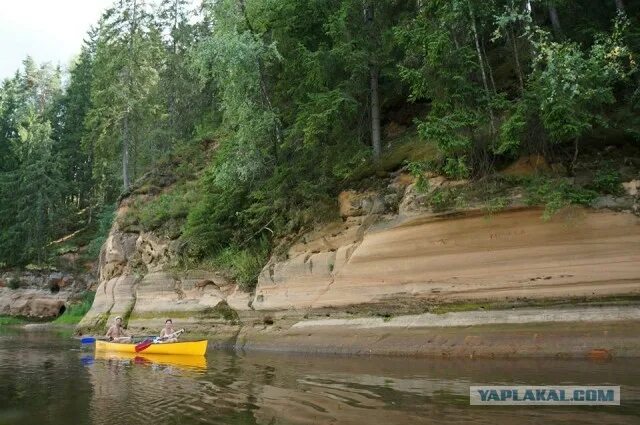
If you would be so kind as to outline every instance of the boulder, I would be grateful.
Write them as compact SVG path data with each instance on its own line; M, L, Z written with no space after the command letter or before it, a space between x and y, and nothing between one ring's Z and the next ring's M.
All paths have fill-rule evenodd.
M247 311L251 310L252 295L239 289L240 288L235 288L235 290L225 299L229 307L237 311Z
M627 182L623 182L622 185L626 193L630 196L638 196L640 192L640 180L632 180Z
M374 214L381 214L385 212L386 208L384 197L380 194L376 192L358 192L351 190L340 192L338 199L340 216L344 218Z
M58 291L61 287L63 281L64 275L59 272L55 272L50 274L47 277L47 287L52 291Z
M634 205L633 199L629 197L616 197L612 195L605 195L596 198L591 204L591 207L597 209L627 210L631 210Z
M406 187L405 191L399 204L398 213L403 216L417 213L422 210L424 205L427 194L417 190L415 183L413 183Z
M151 233L141 233L136 240L136 250L142 261L146 266L148 271L152 272L160 271L170 262L169 242L157 237Z
M66 274L58 284L61 289L66 288L70 286L74 283L74 279L73 276L67 275Z
M0 315L20 316L24 317L42 319L51 319L57 317L64 311L65 301L64 297L50 295L45 292L31 289L21 290L12 290L4 288L0 290Z
M404 188L409 185L413 183L415 183L415 178L411 173L405 172L399 172L394 178L391 184L392 188Z

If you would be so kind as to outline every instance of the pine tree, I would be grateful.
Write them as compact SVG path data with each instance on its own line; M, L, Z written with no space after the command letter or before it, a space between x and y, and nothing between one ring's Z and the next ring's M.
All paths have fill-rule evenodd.
M119 0L116 8L108 10L101 19L96 49L95 67L96 71L93 77L91 99L92 107L89 112L87 121L89 132L85 140L91 139L94 147L94 173L102 192L106 196L113 192L113 182L118 174L115 169L113 159L118 156L121 158L120 175L123 191L128 191L138 169L155 156L154 147L145 136L145 130L153 126L149 117L157 113L157 107L153 102L153 94L157 84L160 47L160 38L144 0ZM145 121L148 127L144 127Z
M91 39L83 46L79 56L69 73L69 83L57 106L58 119L54 123L54 155L63 173L67 191L64 196L67 206L76 210L81 210L90 206L93 186L92 169L92 151L91 146L83 146L82 141L86 137L85 122L91 103L91 87L94 71L95 41Z

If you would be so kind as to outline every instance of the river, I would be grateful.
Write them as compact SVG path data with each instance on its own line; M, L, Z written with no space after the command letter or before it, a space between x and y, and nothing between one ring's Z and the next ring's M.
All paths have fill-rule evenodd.
M210 351L205 359L166 359L150 356L134 358L107 356L96 357L90 348L83 348L65 332L28 332L16 329L0 328L0 424L57 425L83 424L126 425L205 424L444 424L640 424L640 360L618 359L606 362L558 359L480 360L328 356ZM473 384L502 384L538 385L605 384L621 386L621 406L469 406L469 386Z

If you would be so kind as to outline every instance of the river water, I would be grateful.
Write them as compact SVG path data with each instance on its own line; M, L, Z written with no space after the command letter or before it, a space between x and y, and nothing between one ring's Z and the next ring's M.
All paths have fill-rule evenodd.
M640 360L619 360L601 363L585 360L540 359L534 360L471 360L322 356L210 351L206 358L182 359L150 357L96 356L90 348L81 348L79 342L63 332L30 332L0 328L0 424L57 425L86 424L122 425L207 424L442 424L640 424ZM490 407L469 405L469 386L474 384L581 385L621 385L622 406L510 406Z

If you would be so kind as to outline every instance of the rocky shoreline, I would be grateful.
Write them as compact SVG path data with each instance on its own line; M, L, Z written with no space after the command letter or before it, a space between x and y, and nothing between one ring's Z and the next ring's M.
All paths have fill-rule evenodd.
M20 317L29 320L51 320L63 314L69 304L79 297L94 284L95 278L90 272L70 272L54 270L37 270L27 271L12 271L0 272L0 315Z

